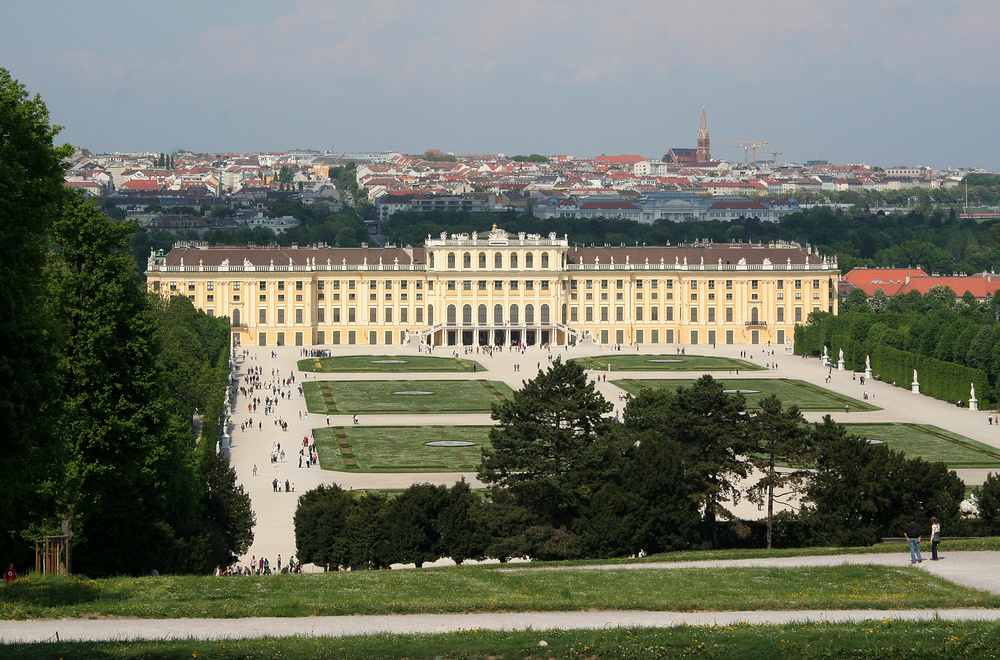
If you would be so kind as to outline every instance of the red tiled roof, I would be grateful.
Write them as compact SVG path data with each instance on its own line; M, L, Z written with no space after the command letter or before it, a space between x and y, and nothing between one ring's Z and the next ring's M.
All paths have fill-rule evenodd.
M917 291L924 295L933 287L938 286L951 288L960 297L970 291L976 298L985 298L989 295L994 296L1000 288L1000 276L928 276L911 278L898 289L896 295L904 295L912 291Z
M895 296L907 279L928 277L927 273L919 269L907 268L900 269L884 268L855 268L842 276L841 280L863 290L868 296L872 296L877 289L881 289L887 296Z

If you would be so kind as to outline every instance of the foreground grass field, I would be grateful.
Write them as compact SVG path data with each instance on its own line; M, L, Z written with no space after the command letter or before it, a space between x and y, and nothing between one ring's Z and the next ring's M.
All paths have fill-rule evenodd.
M952 584L911 566L848 565L798 568L714 568L577 570L572 568L511 570L493 565L433 569L218 578L194 576L171 576L93 580L29 577L0 588L0 619L111 616L149 618L194 618L291 617L326 615L523 611L630 610L701 611L726 610L881 609L1000 607L1000 597Z
M300 372L305 371L320 373L395 373L418 372L466 372L487 370L482 363L472 360L450 357L437 357L422 355L364 355L360 356L343 356L324 358L306 358L298 361L297 368Z
M503 382L482 380L381 380L377 381L343 381L305 382L303 388L309 412L318 414L337 413L360 414L387 413L490 413L492 404L511 397L514 391Z
M477 471L481 458L481 449L489 443L488 435L491 427L473 426L370 427L324 427L315 430L315 438L321 466L325 469L336 470L349 469L360 472L440 472ZM475 443L471 446L429 446L424 443L437 441ZM348 464L344 459L349 454L354 460L354 465Z
M843 411L846 405L850 406L851 411L881 410L868 402L844 396L835 392L798 380L780 378L768 379L727 379L722 382L727 390L751 390L744 393L747 408L756 408L760 399L771 394L776 394L785 406L796 405L803 411ZM680 386L689 387L696 381L689 379L621 379L613 382L631 394L636 394L644 388L666 388L675 389Z
M696 355L662 354L648 354L620 352L613 352L606 355L600 355L575 358L569 361L580 363L585 369L592 367L596 370L607 370L609 364L612 372L619 371L726 371L737 368L749 371L762 370L764 368L746 360Z
M845 425L849 433L872 440L884 442L892 449L905 452L909 457L921 457L926 460L944 462L950 469L973 468L1000 468L1000 451L994 448L935 426L903 423L880 423L878 424L849 424Z
M287 658L334 658L346 660L371 660L448 658L455 660L490 660L532 658L559 660L629 660L696 657L737 659L752 658L849 658L863 660L889 658L928 659L935 658L994 658L1000 656L1000 627L994 623L945 621L903 622L886 620L843 624L813 623L773 626L743 624L732 626L681 626L669 628L616 628L597 630L532 630L526 631L466 630L455 633L427 635L384 634L339 638L267 638L205 642L179 641L162 642L62 643L0 646L3 657L39 660L54 658L100 658L110 660L130 660L136 658L215 658L221 660Z

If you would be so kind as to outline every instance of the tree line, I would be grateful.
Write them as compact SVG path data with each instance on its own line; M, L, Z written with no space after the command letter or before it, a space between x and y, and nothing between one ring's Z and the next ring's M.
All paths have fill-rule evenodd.
M226 458L214 451L228 375L229 331L227 318L208 318L183 297L165 301L148 294L129 251L130 226L109 221L95 204L63 186L63 171L72 148L53 144L59 128L51 125L45 104L0 68L0 240L0 376L6 386L0 392L0 441L3 447L0 481L8 487L0 505L0 555L20 566L32 564L33 541L57 533L67 520L73 533L73 571L93 576L161 572L201 572L249 548L254 520L249 501ZM202 441L195 444L193 419L197 410L204 416Z
M323 487L304 494L295 515L296 546L301 560L336 567L381 568L397 562L422 564L438 558L469 559L529 557L540 560L620 557L680 550L727 547L873 544L885 536L898 536L911 515L925 522L933 515L955 532L967 525L958 511L965 492L963 482L942 464L909 458L888 448L851 435L827 416L822 423L808 425L796 407L785 408L776 397L766 397L757 410L748 410L743 395L724 392L722 383L706 375L689 387L644 390L628 400L621 422L607 414L612 410L579 364L556 361L505 402L494 405L490 445L484 448L478 475L488 488L481 496L461 482L450 488L418 483L395 497ZM766 514L762 522L739 521L729 507L745 495ZM790 491L799 494L801 509L775 515L775 502L783 502Z
M965 401L969 399L971 383L975 383L977 396L981 401L996 401L1000 379L1000 307L994 299L979 301L970 292L959 298L949 287L933 287L925 296L914 290L903 296L888 298L880 288L870 298L860 289L853 290L841 303L839 316L820 311L809 315L806 325L795 327L795 353L819 355L827 345L834 356L843 348L847 367L855 371L864 370L866 357L871 356L872 370L888 381L909 387L913 369L917 369L922 392L947 400Z
M392 241L401 244L422 245L428 234L486 232L495 221L511 232L567 235L572 243L583 245L663 245L706 239L717 242L767 242L781 240L816 246L825 254L836 255L844 272L858 266L891 267L919 266L929 271L944 273L995 271L1000 265L1000 220L959 219L954 209L923 205L906 212L872 213L861 207L846 210L827 206L811 208L787 215L775 223L748 217L731 221L691 220L680 222L661 220L649 224L627 219L607 218L561 218L541 219L513 214L474 214L460 211L400 212L393 214L382 226L383 233Z

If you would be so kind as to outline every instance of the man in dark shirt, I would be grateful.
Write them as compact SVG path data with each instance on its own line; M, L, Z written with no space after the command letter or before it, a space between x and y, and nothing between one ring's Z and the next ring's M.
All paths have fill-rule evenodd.
M904 535L908 542L910 547L911 563L915 563L922 562L920 544L922 532L921 528L914 518L912 518L905 528Z

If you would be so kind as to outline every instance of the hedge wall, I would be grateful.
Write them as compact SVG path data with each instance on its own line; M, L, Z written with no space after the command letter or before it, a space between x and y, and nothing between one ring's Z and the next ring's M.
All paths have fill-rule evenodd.
M908 388L912 385L914 368L916 369L921 393L945 400L968 401L970 397L970 384L975 384L977 398L984 402L990 395L986 374L982 371L900 350L887 346L881 346L874 349L871 356L873 374L881 376L882 380L899 386Z

